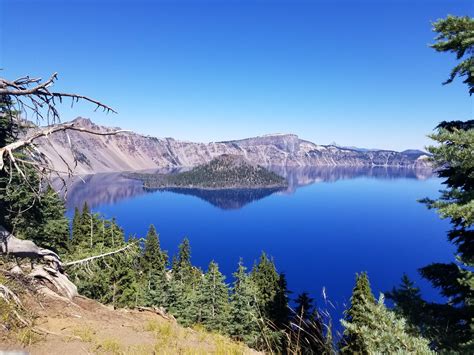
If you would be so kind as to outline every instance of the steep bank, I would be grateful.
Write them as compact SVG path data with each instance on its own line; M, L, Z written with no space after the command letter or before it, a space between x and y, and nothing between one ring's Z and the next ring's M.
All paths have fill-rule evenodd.
M39 150L48 156L57 170L65 170L64 160L75 167L73 153L77 159L76 174L85 174L167 168L192 167L209 162L215 157L225 154L244 156L251 163L266 166L341 166L364 167L378 166L393 167L427 167L426 155L418 151L397 152L386 150L363 150L333 146L318 145L301 139L297 135L287 134L270 135L233 141L205 143L196 143L176 140L172 138L155 138L133 133L110 136L97 136L70 130L69 134L62 132L52 135L49 140L43 139L40 144ZM79 118L73 121L78 125L101 131L111 131L115 128L99 126L87 119ZM69 137L73 145L70 149Z
M43 295L35 291L31 285L9 281L8 286L16 291L21 301L21 310L17 309L22 318L33 324L27 327L20 323L13 326L13 322L8 322L7 312L12 309L5 309L6 304L0 299L0 315L2 320L0 328L0 351L16 351L47 355L62 354L74 355L79 354L243 354L255 354L259 353L242 344L234 342L223 336L207 332L199 328L183 328L173 319L150 310L141 310L114 309L84 297L76 297L72 302L65 299ZM0 285L5 282L5 277L0 271Z

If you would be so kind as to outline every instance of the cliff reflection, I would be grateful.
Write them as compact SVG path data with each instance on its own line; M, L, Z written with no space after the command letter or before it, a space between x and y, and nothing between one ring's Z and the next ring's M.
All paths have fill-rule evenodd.
M341 180L359 178L390 179L413 179L424 180L433 176L432 170L428 169L391 168L377 167L372 168L362 167L269 167L269 169L286 178L288 182L288 189L236 189L218 190L184 189L170 188L161 190L180 194L191 195L206 201L219 208L227 210L241 208L248 204L269 196L277 192L284 193L293 193L297 188L315 183L326 182L334 182ZM109 173L105 174L88 175L82 178L84 181L78 178L68 183L67 204L68 211L81 206L86 202L93 208L105 204L115 204L122 200L133 198L140 195L154 192L144 190L140 181L126 178L122 173Z

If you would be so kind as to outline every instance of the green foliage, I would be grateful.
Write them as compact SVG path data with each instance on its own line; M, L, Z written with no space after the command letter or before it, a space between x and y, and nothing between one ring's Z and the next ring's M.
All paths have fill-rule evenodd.
M140 271L142 274L142 285L145 290L144 294L145 304L151 306L151 305L155 306L166 307L168 303L169 281L168 282L167 270L168 256L166 251L162 251L160 246L159 237L154 226L151 225L147 234L142 255L140 261Z
M171 275L168 306L170 311L182 325L189 326L196 323L199 317L198 300L198 291L203 281L203 272L191 264L191 250L189 241L186 237L179 246L178 256L173 259Z
M418 291L407 278L403 279L400 287L389 293L389 297L394 300L396 312L406 317L412 331L418 332L430 339L436 350L442 351L468 353L474 353L474 277L472 272L474 265L474 158L474 120L464 122L460 121L442 122L430 137L438 144L427 148L432 155L432 161L440 177L444 178L445 188L437 200L427 199L422 200L430 208L437 209L441 218L449 219L453 227L447 237L457 248L455 260L450 263L434 263L420 269L421 275L432 283L449 300L444 303L431 303L423 300ZM471 95L474 93L474 20L470 17L449 16L434 23L434 31L438 33L437 42L431 46L439 52L453 52L460 63L454 67L449 78L444 84L450 83L457 77L463 77Z
M229 317L228 334L235 339L243 342L250 346L254 346L257 342L260 333L258 323L258 308L256 295L257 293L257 288L250 277L246 272L246 268L240 259L236 272L233 274L234 280L231 290L231 307Z
M279 286L280 277L275 267L273 260L268 258L266 254L262 252L258 263L254 265L251 274L252 280L257 288L257 299L260 310L267 319L274 321L274 316L273 314L276 296L279 291Z
M69 224L64 215L65 209L63 201L53 189L44 181L38 175L34 168L29 164L22 164L23 177L14 167L2 169L0 173L0 218L0 224L20 238L29 239L41 247L52 249L62 255L68 251L69 232ZM11 103L7 103L5 97L0 97L0 147L14 141L19 132L19 128L14 118L17 114L10 109ZM27 157L22 151L14 153L14 157L27 161ZM34 192L40 184L46 187L38 192Z
M375 304L375 300L371 290L370 283L366 272L356 274L356 282L352 292L350 307L344 312L345 316L343 323L345 327L343 337L340 344L341 350L346 353L359 353L364 351L364 346L358 333L354 333L346 325L352 323L362 325L370 324L368 317L368 304Z
M64 256L68 253L70 246L70 237L69 224L68 220L65 216L66 210L63 200L59 197L56 191L49 185L42 197L40 204L40 228L36 235L31 238L36 244L55 251L60 255Z
M140 297L139 259L138 257L141 253L137 240L129 239L126 244L123 232L114 220L106 220L91 212L86 202L81 212L76 207L73 219L72 234L69 253L66 259L75 260L98 255L112 251L124 246L129 242L130 246L125 252L115 254L99 259L92 265L85 267L79 266L70 268L69 273L78 287L79 292L85 296L98 300L103 303L111 304L115 307L135 306L142 301Z
M218 264L213 261L209 265L208 270L204 277L197 293L199 314L198 322L203 324L208 330L215 331L223 333L227 330L229 318L229 311L230 307L229 302L229 292L228 287L225 283L225 276L219 271Z
M456 59L462 61L453 68L448 79L444 84L451 83L457 76L465 78L463 82L467 84L471 95L474 93L474 61L473 57L474 53L474 19L468 16L463 17L449 16L447 18L439 20L433 24L433 30L439 34L436 38L436 43L431 46L439 52L451 52L456 54Z
M358 317L351 321L341 320L346 332L356 339L356 343L351 343L342 349L342 353L377 354L392 354L396 353L405 354L435 354L429 347L428 341L423 338L410 335L406 328L405 319L399 318L385 307L382 295L376 304L372 299L367 299L363 296L357 298L359 302L359 308L365 310L364 318Z
M189 171L176 174L167 175L161 174L142 174L138 173L130 174L130 177L144 181L144 187L153 189L160 188L239 188L270 187L283 187L287 185L285 179L274 173L260 166L251 165L242 158L237 156L227 155L223 155L206 164L198 166Z
M394 310L397 315L401 316L407 320L407 327L410 333L414 335L421 334L430 339L434 336L427 336L428 329L425 327L427 312L427 303L422 299L420 289L415 286L414 282L410 280L408 276L404 274L401 280L400 286L387 293L386 297L395 303Z

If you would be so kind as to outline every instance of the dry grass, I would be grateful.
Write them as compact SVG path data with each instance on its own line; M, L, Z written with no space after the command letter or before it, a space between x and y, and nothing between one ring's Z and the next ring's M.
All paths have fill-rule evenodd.
M206 354L250 354L255 352L242 344L236 343L221 335L208 332L202 327L186 328L153 312L133 310L114 310L89 299L81 297L74 299L74 303L64 300L39 295L20 280L12 279L0 273L0 284L8 284L10 289L20 296L23 305L20 316L26 318L28 326L20 324L17 318L12 317L12 309L16 307L13 303L0 300L0 352L6 350L21 350L39 355L66 354L70 355L95 354L129 354L133 355L156 354L191 354L195 355ZM15 288L17 283L19 288Z

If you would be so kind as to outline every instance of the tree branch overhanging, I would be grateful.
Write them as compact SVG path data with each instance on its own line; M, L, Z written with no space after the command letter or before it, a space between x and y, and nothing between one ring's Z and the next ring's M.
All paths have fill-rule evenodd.
M76 94L50 91L49 88L53 86L59 75L55 71L49 79L41 83L42 78L31 78L28 76L11 81L0 77L0 95L3 95L16 98L20 108L29 107L37 117L44 118L40 112L42 108L47 109L48 119L51 114L53 123L59 119L59 114L55 107L56 103L55 101L56 97L62 103L62 98L71 98L72 104L81 100L89 102L96 105L96 110L100 108L107 112L118 113L113 108L101 102L86 96ZM29 105L22 101L22 97L28 98L30 102Z

